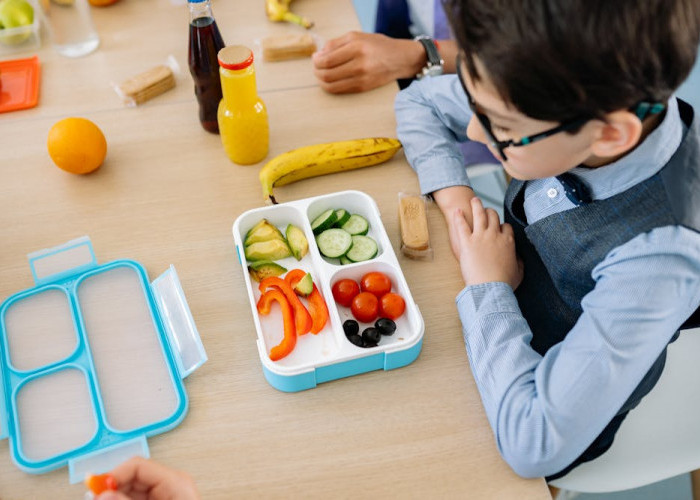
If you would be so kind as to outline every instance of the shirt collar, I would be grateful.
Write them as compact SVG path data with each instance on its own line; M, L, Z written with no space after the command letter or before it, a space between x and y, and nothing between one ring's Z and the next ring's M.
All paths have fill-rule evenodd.
M595 168L576 167L570 171L585 182L593 200L608 198L624 191L656 174L667 164L680 145L683 134L683 124L679 113L677 99L673 97L669 99L665 116L660 125L647 136L644 141L631 152L618 160L603 167Z

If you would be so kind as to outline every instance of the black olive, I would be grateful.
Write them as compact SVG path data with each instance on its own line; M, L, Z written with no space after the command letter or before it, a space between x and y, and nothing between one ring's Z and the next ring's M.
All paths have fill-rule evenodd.
M381 334L378 329L371 327L365 329L362 333L362 337L368 347L376 345L381 339Z
M389 335L387 336L393 335L396 329L396 325L394 321L390 319L386 318L380 318L375 322L375 326L379 331L383 335Z
M355 345L360 347L364 347L364 342L361 336L357 334L355 334L347 336L348 340Z
M359 325L357 321L350 319L344 322L342 326L345 334L348 338L352 335L359 335Z

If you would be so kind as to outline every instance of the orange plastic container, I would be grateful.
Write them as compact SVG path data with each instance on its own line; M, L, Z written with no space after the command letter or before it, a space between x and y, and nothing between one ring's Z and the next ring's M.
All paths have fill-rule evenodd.
M40 75L39 57L35 56L30 58L0 61L0 113L29 108L36 106L38 102L39 85Z

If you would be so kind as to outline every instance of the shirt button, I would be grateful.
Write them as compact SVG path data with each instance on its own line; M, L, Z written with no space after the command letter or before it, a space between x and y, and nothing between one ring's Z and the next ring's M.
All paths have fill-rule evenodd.
M558 190L555 188L549 188L547 192L547 196L551 199L555 198L558 194Z

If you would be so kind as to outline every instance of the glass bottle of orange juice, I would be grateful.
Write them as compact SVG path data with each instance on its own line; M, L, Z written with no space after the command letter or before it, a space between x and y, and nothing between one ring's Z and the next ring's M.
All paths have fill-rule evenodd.
M248 47L236 45L222 48L218 54L219 67L223 97L220 103L217 114L220 134L224 148L231 161L243 165L254 164L263 160L268 155L269 137L268 115L265 105L257 93L252 51Z

